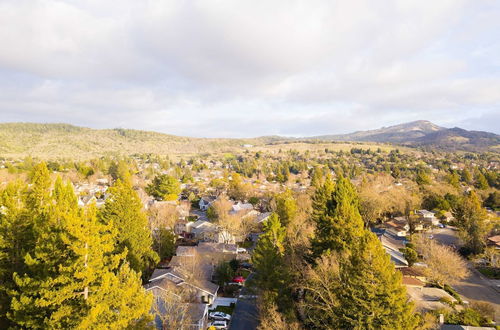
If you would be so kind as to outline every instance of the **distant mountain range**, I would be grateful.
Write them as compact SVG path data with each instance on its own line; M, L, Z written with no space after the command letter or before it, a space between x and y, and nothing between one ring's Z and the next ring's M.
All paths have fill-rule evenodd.
M355 132L350 134L321 136L301 138L291 138L272 136L244 139L212 138L200 138L182 137L154 132L126 129L93 129L64 124L8 123L0 124L0 157L23 157L29 155L45 159L58 158L78 159L87 158L109 154L129 154L149 153L167 155L189 155L219 152L232 152L240 150L245 145L261 146L271 144L290 143L304 141L332 141L386 143L399 145L450 150L483 151L500 152L500 136L496 134L477 131L469 131L458 128L444 128L427 121L416 121L408 123L372 130Z
M398 144L415 147L432 147L450 150L487 151L500 151L500 135L492 133L479 131L470 131L456 127L454 128L444 128L424 120L420 120L388 127L372 130L354 132L349 134L316 136L315 139L329 141L341 141L374 142Z

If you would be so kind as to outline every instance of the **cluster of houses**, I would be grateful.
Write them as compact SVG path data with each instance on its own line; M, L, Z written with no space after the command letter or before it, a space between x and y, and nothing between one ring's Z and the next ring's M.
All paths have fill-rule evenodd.
M149 281L145 286L146 291L152 292L154 297L154 304L153 311L155 315L155 321L157 328L162 329L164 317L173 317L167 313L171 310L185 310L180 317L185 317L185 328L195 330L206 329L208 320L208 309L216 302L219 286L213 282L215 269L221 262L236 259L244 259L245 257L238 253L237 244L230 244L207 242L199 242L197 246L177 246L176 254L165 267L155 269Z
M93 203L98 207L104 206L105 201L108 196L107 191L109 183L108 179L102 178L101 179L97 179L95 184L85 183L80 183L75 185L75 192L78 197L78 205L83 207Z
M428 311L449 307L443 301L457 302L455 298L445 291L439 288L427 286L428 282L422 267L409 267L408 263L401 251L405 247L407 242L406 237L410 232L410 225L405 217L398 217L385 223L382 228L373 228L372 230L377 236L381 242L386 252L395 266L402 274L402 280L407 289L408 295L415 304L418 311ZM419 210L414 212L416 216L412 224L414 232L421 232L440 224L434 213L426 210Z
M174 228L174 232L180 236L193 239L200 242L225 243L234 244L243 241L246 237L236 236L212 222L208 221L207 216L202 215L195 221L191 221L185 217L184 218L180 217ZM248 218L253 220L257 226L265 220L272 214L269 212L262 213L254 209L253 205L249 203L244 203L238 202L233 205L229 213L235 215L237 215L243 220ZM199 202L199 207L201 211L206 211L217 198L212 197L202 197Z

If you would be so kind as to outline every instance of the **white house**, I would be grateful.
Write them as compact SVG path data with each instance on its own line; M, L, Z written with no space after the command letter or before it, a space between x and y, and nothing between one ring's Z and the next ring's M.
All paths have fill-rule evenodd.
M199 206L200 210L205 211L209 208L212 203L214 202L215 198L211 197L202 197L199 202Z

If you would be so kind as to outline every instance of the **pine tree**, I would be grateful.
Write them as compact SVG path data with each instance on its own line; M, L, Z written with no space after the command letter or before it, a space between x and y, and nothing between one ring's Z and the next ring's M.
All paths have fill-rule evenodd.
M337 182L330 198L325 201L324 212L320 207L320 197L315 208L321 212L315 220L317 227L311 242L312 253L315 258L314 266L310 268L309 276L305 286L305 305L308 318L314 326L327 329L411 329L416 327L412 304L408 304L405 290L401 282L401 275L397 272L376 236L363 226L363 221L359 213L359 204L356 190L348 179L340 178Z
M59 178L55 184L48 206L44 208L43 215L46 221L35 224L36 234L36 245L32 252L25 256L25 273L14 273L14 279L18 289L11 302L12 310L9 314L10 319L18 326L25 328L40 329L48 328L53 329L123 328L130 327L149 320L149 309L151 305L151 299L142 289L139 275L129 269L125 261L126 251L116 255L114 245L116 232L111 225L105 225L97 220L95 207L91 206L86 212L79 208L71 183L64 184Z
M285 237L285 229L281 224L278 215L273 213L264 224L264 233L260 236L256 247L252 256L252 262L256 270L254 279L257 287L263 291L274 292L277 294L277 292L282 286L284 277L283 270L284 241Z
M314 257L318 257L327 251L336 252L340 252L349 249L357 238L363 233L364 225L363 220L359 212L359 200L355 188L349 180L341 177L337 182L330 197L323 206L319 203L321 199L318 195L313 215L317 217L312 219L316 222L316 227L315 234L311 242L311 248ZM322 193L326 195L331 188L325 186Z
M317 223L326 213L328 201L330 201L332 193L333 193L334 185L330 175L328 174L325 179L324 183L317 187L312 198L312 207L313 211L312 216L312 220Z
M489 188L489 185L487 180L485 176L479 171L477 171L476 178L476 186L478 189L485 190Z
M26 199L27 185L18 181L9 183L6 187L0 194L0 328L4 329L10 327L10 322L7 318L7 314L10 310L12 291L17 288L13 279L13 275L16 271L21 272L25 270L24 261L24 257L26 253L34 248L33 227L33 221L26 208Z
M120 251L128 251L127 258L131 268L136 271L141 273L155 265L159 260L158 255L153 251L152 247L153 241L149 230L147 217L142 208L142 204L137 194L133 189L130 182L124 182L117 180L114 186L109 189L110 196L106 201L104 208L100 215L101 220L106 224L111 224L118 230L117 241L117 245Z
M297 212L297 204L293 195L291 191L287 189L287 190L275 196L276 208L276 212L281 224L285 226L296 216Z
M340 272L341 284L337 293L339 304L336 314L335 328L362 329L414 329L417 321L413 312L413 305L408 300L405 289L402 283L401 275L394 267L384 249L374 234L366 230L357 248L353 249L349 256L341 263Z

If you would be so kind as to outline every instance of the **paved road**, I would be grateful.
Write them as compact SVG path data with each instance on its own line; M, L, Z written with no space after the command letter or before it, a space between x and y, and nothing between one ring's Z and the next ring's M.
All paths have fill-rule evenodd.
M258 312L255 298L239 298L235 310L233 313L231 322L230 326L230 330L256 330L259 323L258 318Z
M486 278L477 271L469 264L470 273L469 277L452 286L466 300L471 301L475 300L480 301L485 301L493 305L496 309L496 322L500 322L500 294L495 287L495 283ZM459 246L460 243L455 230L448 228L442 229L434 229L433 232L434 239L442 244Z
M458 246L460 245L460 241L458 237L457 236L457 231L453 228L448 227L444 228L439 228L433 229L428 233L433 235L435 240L441 243L442 244L452 246Z
M255 293L250 290L244 286L240 293L240 297L242 296L246 298L239 298L236 304L236 307L233 313L231 322L230 326L230 330L255 330L259 324L258 315L258 311L256 302ZM247 279L247 281L251 279L253 275L252 272Z

